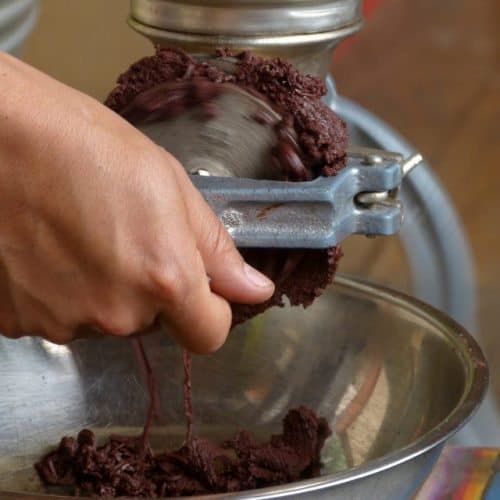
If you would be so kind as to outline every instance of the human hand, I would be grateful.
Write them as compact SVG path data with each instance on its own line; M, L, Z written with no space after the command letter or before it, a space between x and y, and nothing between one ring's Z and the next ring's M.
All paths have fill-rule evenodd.
M193 352L212 352L224 342L231 324L230 302L260 303L273 294L273 283L245 264L227 232L190 181L183 168L175 159L114 113L96 101L58 82L5 54L0 54L0 174L0 331L8 336L38 335L58 343L70 342L83 327L90 327L107 334L125 336L147 328L160 315L169 326L169 330L182 345Z

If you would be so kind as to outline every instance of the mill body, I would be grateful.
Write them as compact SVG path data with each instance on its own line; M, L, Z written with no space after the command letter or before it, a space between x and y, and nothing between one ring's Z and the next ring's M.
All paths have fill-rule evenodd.
M330 67L332 51L343 39L359 30L362 24L361 11L361 0L281 0L270 2L259 0L219 0L201 1L157 0L132 0L129 22L132 27L158 44L168 46L179 46L191 53L212 53L217 48L228 47L236 51L251 50L259 54L285 57L302 71L326 77Z

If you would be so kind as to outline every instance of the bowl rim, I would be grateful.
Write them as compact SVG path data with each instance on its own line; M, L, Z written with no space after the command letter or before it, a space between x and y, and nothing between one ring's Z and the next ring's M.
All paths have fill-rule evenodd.
M453 410L437 425L418 439L398 450L358 466L312 479L298 481L284 485L238 492L189 497L194 499L218 499L233 498L263 500L313 492L349 483L395 467L424 454L442 444L467 423L477 410L487 391L489 380L488 366L485 357L476 341L468 331L449 316L430 305L404 293L359 278L338 274L332 286L360 293L365 296L370 296L404 310L414 316L419 317L443 333L452 346L465 371L465 386L462 396ZM31 500L47 498L55 499L67 499L67 496L6 492L0 491L2 498Z

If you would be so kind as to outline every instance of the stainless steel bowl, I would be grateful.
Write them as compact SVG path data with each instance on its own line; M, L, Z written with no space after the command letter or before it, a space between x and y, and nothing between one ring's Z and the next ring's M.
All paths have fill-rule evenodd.
M194 359L194 405L197 433L221 439L245 425L261 437L279 430L281 420L288 408L304 403L328 418L335 432L324 448L324 468L321 478L226 497L231 498L274 498L301 494L305 498L410 498L430 471L445 441L468 420L482 400L487 384L487 367L482 353L470 335L445 315L418 301L386 289L339 277L335 285L309 309L274 309L235 331L219 354ZM123 339L80 341L66 348L35 339L11 340L0 339L0 498L44 498L43 492L31 464L64 434L73 434L83 427L92 427L101 435L113 432L140 433L148 402L143 377L130 343ZM153 433L153 445L162 448L180 445L184 434L181 385L182 373L181 352L162 331L146 338L148 353L161 384L162 414Z

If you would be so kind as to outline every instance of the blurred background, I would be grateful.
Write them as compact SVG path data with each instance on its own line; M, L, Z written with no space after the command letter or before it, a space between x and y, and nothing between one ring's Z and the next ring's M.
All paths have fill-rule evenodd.
M496 0L373 0L365 2L366 25L361 32L343 45L336 53L332 68L338 92L363 106L392 126L423 154L438 176L456 208L472 250L478 301L475 332L489 359L492 373L493 409L500 399L500 336L496 314L500 311L500 33L498 26L500 3ZM23 46L15 49L24 60L64 82L101 100L107 95L119 74L138 58L152 53L152 45L127 27L128 2L124 0L40 0L38 19L31 34ZM397 240L368 242L353 238L346 245L346 260L341 270L352 271L396 288L408 289L408 275L402 271L402 250ZM31 0L16 0L15 5L31 4ZM33 11L31 25L37 14Z

